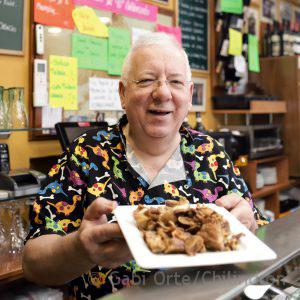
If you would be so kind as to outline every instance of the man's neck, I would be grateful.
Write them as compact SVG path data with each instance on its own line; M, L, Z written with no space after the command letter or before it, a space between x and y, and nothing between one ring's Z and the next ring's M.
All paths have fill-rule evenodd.
M148 156L157 157L167 155L174 152L180 142L180 133L178 132L175 137L171 137L155 138L140 134L133 134L130 130L129 123L124 127L123 131L127 141L136 153L140 156Z

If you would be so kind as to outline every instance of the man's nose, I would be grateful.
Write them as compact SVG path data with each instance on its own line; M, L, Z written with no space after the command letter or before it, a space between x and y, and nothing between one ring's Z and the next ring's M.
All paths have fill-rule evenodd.
M172 94L169 86L167 80L158 80L152 94L153 98L162 101L166 101L171 99L172 98Z

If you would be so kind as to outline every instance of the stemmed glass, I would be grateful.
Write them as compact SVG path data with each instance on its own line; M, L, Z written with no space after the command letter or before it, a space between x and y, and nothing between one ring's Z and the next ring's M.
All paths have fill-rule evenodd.
M4 214L7 207L4 203L3 205L0 201L0 255L4 255L8 253L10 246L10 241L8 238L8 234L7 227L3 221L4 219Z
M10 232L10 253L14 255L19 253L22 252L24 239L26 238L27 232L26 232L20 210L22 205L24 205L24 201L16 200L11 202L10 203L10 208L9 208L11 220L11 224L9 232Z

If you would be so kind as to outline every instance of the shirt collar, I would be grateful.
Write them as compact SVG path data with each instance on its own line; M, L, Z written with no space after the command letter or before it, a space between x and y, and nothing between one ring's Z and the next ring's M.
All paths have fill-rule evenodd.
M120 137L124 146L124 149L126 149L126 139L122 129L128 122L128 120L126 114L123 114L119 121L117 125L119 133L120 133ZM194 130L193 129L182 126L181 126L179 130L179 131L181 135L181 140L184 136L187 140L188 138L188 142L193 142L194 139L192 133L193 135Z

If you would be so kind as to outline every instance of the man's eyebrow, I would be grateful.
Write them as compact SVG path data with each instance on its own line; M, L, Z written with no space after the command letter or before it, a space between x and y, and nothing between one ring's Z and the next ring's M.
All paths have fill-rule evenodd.
M185 75L186 74L178 73L172 73L167 76L169 77L174 77L172 76L176 77L179 76L184 77Z

